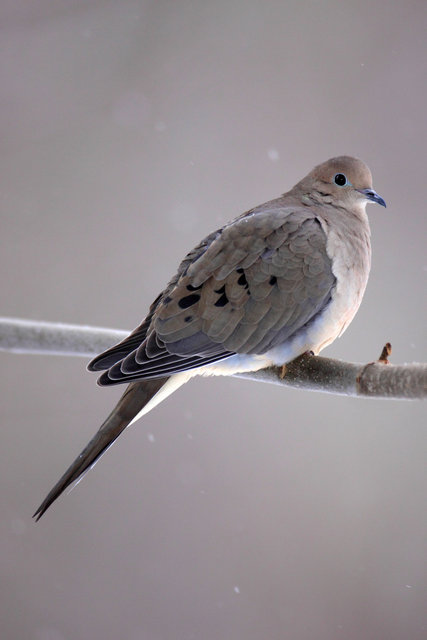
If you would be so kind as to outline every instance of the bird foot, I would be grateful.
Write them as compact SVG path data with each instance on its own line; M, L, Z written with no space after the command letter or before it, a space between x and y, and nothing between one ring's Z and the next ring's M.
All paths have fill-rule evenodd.
M299 359L303 359L307 357L311 357L315 356L314 352L310 350L305 352L296 358L295 358L294 362L298 361ZM285 377L287 372L287 366L288 365L284 364L279 368L279 377L282 381Z

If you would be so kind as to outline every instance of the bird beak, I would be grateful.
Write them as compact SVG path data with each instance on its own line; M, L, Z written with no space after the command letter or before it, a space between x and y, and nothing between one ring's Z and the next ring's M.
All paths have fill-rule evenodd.
M386 207L386 203L384 199L372 189L357 189L359 192L366 196L367 199L382 206Z

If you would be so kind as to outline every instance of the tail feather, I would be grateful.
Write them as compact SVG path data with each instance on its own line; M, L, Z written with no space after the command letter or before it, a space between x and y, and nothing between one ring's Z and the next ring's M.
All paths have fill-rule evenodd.
M143 409L165 384L169 378L158 378L150 380L146 380L142 382L131 382L116 406L87 445L48 494L33 516L37 522L49 507L63 492L69 485L83 477L88 470L94 466L97 461L136 417L142 414ZM158 403L152 403L154 407Z

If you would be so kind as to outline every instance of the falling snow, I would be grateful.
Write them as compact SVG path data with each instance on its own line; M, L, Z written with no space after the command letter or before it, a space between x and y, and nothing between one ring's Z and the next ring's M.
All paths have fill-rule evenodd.
M280 159L280 156L278 150L274 148L270 148L267 153L268 157L271 161L276 162Z

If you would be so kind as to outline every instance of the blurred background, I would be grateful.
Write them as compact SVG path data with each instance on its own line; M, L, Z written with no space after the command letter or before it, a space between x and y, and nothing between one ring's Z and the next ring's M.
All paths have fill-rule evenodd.
M372 168L375 189L387 200L388 208L369 206L373 240L373 267L364 302L349 330L324 355L365 363L377 358L386 340L393 342L392 362L426 361L425 324L426 45L427 9L424 0L299 1L81 0L1 1L1 171L0 295L1 315L130 329L137 325L186 252L207 233L247 209L288 190L316 164L338 153L360 156ZM57 502L36 526L30 518L41 500L100 425L123 389L99 389L80 358L1 354L0 526L1 638L10 639L236 640L425 639L427 635L426 407L419 402L361 400L292 390L236 379L194 380L125 434L77 488Z

